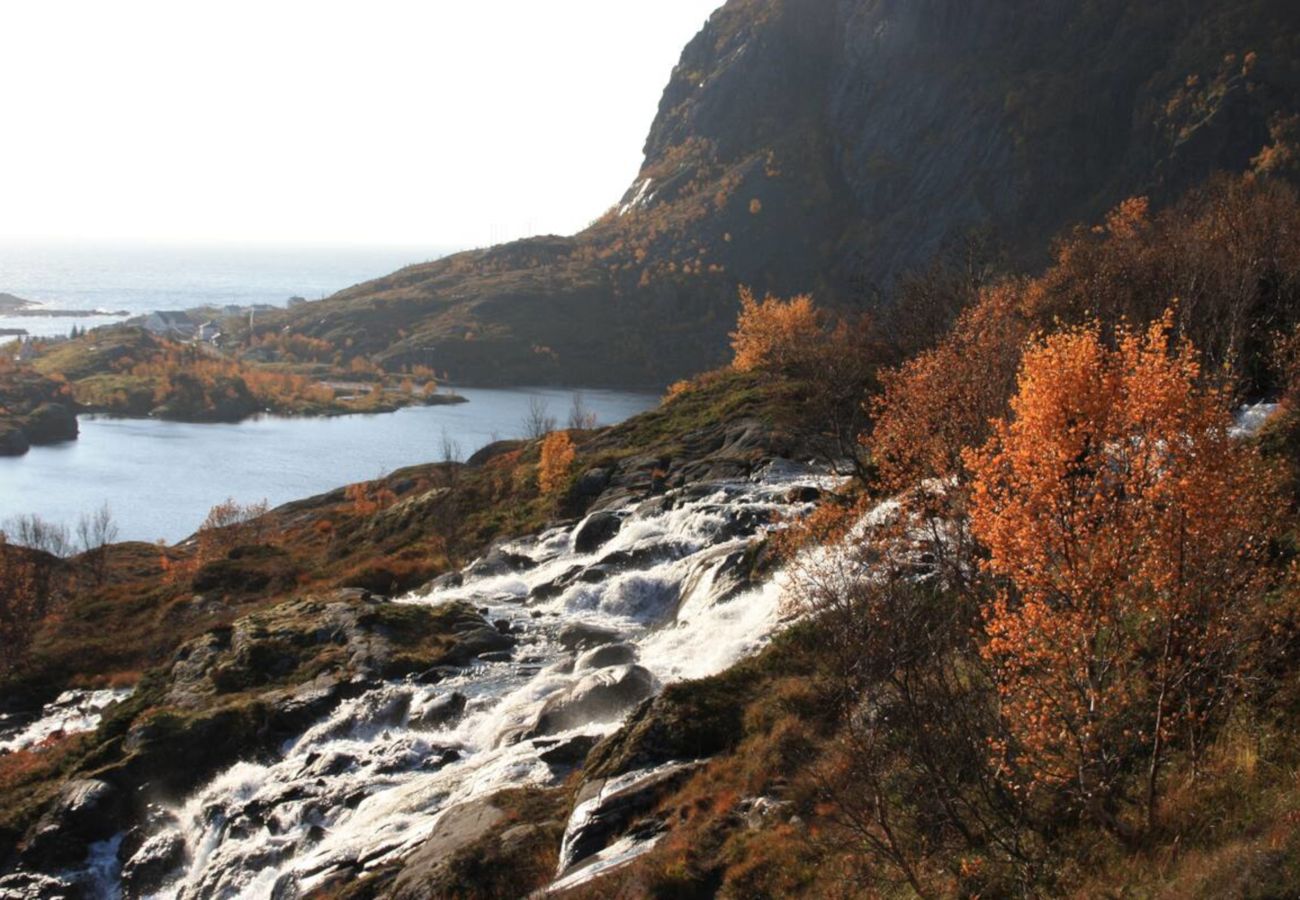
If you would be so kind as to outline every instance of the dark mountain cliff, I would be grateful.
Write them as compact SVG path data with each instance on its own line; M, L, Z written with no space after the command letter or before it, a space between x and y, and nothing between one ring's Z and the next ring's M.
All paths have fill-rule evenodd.
M374 355L385 365L424 364L471 384L546 381L614 385L656 385L716 363L724 356L739 283L783 293L811 290L827 303L859 302L977 228L992 232L1020 265L1042 262L1054 234L1073 223L1091 221L1123 197L1145 192L1158 204L1217 170L1244 171L1300 107L1300 5L1291 0L1091 0L730 0L684 50L648 136L642 170L619 204L577 236L534 238L412 267L267 320Z

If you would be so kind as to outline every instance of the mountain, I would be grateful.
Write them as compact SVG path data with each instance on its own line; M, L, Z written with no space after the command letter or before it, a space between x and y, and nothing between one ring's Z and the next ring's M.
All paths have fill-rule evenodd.
M646 143L643 169L620 201L586 230L572 237L538 237L414 266L265 320L372 356L388 367L422 364L467 383L562 382L612 386L659 385L722 360L741 284L780 293L812 291L828 305L858 303L877 297L976 229L993 235L1018 267L1044 262L1052 236L1074 223L1093 221L1124 197L1146 193L1157 205L1217 170L1243 171L1289 128L1300 105L1300 6L1290 0L1186 0L1137 4L1121 0L729 0L687 46L667 86Z

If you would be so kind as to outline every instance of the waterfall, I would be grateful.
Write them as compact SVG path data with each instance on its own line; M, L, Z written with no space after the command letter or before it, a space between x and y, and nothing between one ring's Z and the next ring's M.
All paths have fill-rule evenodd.
M777 580L753 587L742 576L746 554L783 518L810 510L807 498L835 481L810 470L782 466L748 480L694 485L592 515L581 522L501 545L454 577L397 600L406 604L472 603L519 640L513 653L492 654L429 685L416 678L384 683L345 703L284 746L272 762L239 762L175 807L158 810L139 853L172 867L164 885L150 887L158 898L291 898L342 877L354 877L416 851L451 809L511 787L557 785L594 740L613 732L634 706L670 682L713 675L760 648L781 625L781 589ZM123 869L94 861L101 896L123 896Z

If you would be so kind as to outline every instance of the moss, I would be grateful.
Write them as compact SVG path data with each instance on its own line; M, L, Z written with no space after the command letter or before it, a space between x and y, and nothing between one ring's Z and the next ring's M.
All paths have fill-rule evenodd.
M713 677L670 685L657 697L638 708L620 730L594 747L586 762L588 778L610 777L668 761L708 758L735 749L747 735L746 710L757 701L763 700L775 680L808 675L816 664L817 651L816 627L805 623L785 633L757 657L745 661Z

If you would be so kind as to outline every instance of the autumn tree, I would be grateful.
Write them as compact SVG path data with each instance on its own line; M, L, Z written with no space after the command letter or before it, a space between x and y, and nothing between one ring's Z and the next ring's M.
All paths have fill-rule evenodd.
M988 434L990 421L1003 413L1014 386L1021 348L1031 332L1032 323L1026 312L1026 298L1034 289L1025 281L1009 280L981 291L976 304L962 313L946 337L937 346L880 375L882 390L873 402L874 424L867 441L884 490L898 494L931 479L945 480L960 474L963 449L983 443Z
M212 507L195 537L196 548L192 563L195 568L225 557L235 548L258 543L264 539L268 506L266 501L249 504L241 504L231 498Z
M1057 788L1103 825L1119 830L1119 801L1129 798L1134 768L1143 761L1147 822L1154 817L1160 771L1172 744L1194 748L1230 693L1256 616L1262 555L1273 517L1272 477L1252 447L1232 439L1224 392L1205 385L1199 355L1188 342L1171 342L1172 311L1144 332L1121 328L1111 350L1095 324L1067 329L1029 347L1020 370L1010 416L999 421L984 447L965 456L974 480L969 514L972 533L988 550L984 569L1004 586L985 608L986 657L999 688L1006 737L998 752L1024 788Z
M1189 337L1201 350L1206 368L1231 372L1243 394L1274 390L1278 378L1270 366L1273 337L1300 322L1300 242L1294 238L1300 223L1300 194L1283 180L1221 176L1192 191L1176 204L1155 212L1145 198L1130 198L1117 205L1099 226L1076 229L1056 244L1055 262L1038 281L1041 292L1034 313L1040 326L1057 321L1076 325L1097 319L1105 330L1125 321L1144 323L1158 320L1176 298L1175 326L1178 334Z
M734 356L732 367L738 371L788 372L804 361L823 333L823 316L816 307L810 295L800 295L786 301L769 295L759 302L749 288L743 286L740 291L741 309L735 331L730 334Z
M554 432L546 436L542 443L538 473L538 485L542 494L549 496L562 488L569 476L577 452L567 432Z

